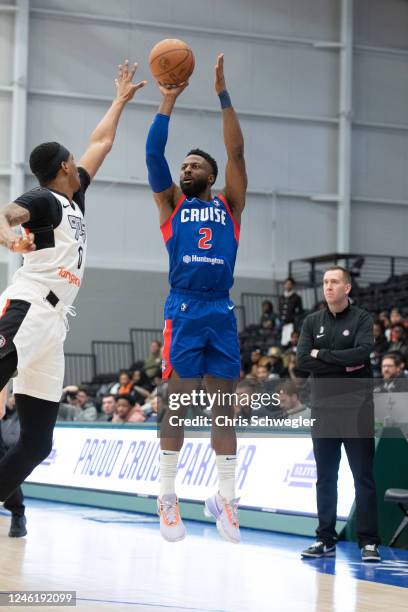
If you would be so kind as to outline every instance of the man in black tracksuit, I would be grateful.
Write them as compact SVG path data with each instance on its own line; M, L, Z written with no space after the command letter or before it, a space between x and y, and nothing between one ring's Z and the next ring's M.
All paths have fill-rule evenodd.
M363 561L381 561L377 547L380 542L378 535L376 491L373 477L374 441L374 409L370 355L373 349L373 321L368 312L349 303L348 295L351 289L351 277L345 268L334 266L327 270L324 276L323 286L327 308L307 316L303 323L297 350L297 367L311 374L312 402L312 417L317 419L312 431L313 446L317 470L317 481L316 485L318 518L317 542L302 553L302 557L334 556L337 537L335 529L337 508L337 481L342 443L344 445L354 480L356 495L356 530Z

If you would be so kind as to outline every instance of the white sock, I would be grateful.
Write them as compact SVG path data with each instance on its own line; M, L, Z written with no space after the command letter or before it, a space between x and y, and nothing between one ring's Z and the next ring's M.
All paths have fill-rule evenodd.
M235 498L235 479L236 459L236 455L216 455L216 462L219 479L219 494L229 502Z
M172 451L162 450L160 456L160 497L167 494L175 494L175 483L179 453L178 451Z

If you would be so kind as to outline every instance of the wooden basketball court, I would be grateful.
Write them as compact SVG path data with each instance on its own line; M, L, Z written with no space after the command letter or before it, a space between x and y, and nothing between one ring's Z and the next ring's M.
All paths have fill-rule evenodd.
M310 538L270 533L252 530L242 530L242 543L238 546L221 541L215 527L187 521L188 537L182 543L168 544L159 535L157 521L154 517L92 508L27 500L28 536L22 539L8 539L9 514L2 510L0 516L0 544L1 548L0 591L36 590L76 590L78 610L169 610L214 612L263 611L341 612L406 611L408 607L408 551L382 547L383 563L370 565L362 564L355 544L344 542L339 544L336 559L301 561L298 552L310 543ZM60 611L60 607L51 606L43 609ZM2 607L11 610L17 607Z

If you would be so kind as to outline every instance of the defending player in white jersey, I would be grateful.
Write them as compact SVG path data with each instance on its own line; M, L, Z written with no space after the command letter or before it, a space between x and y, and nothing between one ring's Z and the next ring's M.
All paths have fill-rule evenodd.
M40 186L24 194L0 210L0 244L15 252L23 253L24 263L14 276L11 284L0 297L0 392L14 375L14 390L21 427L19 443L0 461L0 503L4 501L51 451L52 437L62 391L64 368L63 344L67 328L67 314L75 314L72 305L81 285L86 255L86 232L84 220L86 190L113 145L120 116L125 106L145 83L133 84L133 78L138 65L130 67L127 60L119 68L116 84L116 96L106 114L91 135L89 146L77 165L72 154L61 144L54 142L43 143L35 148L30 155L30 167ZM11 228L21 224L25 235L17 236Z

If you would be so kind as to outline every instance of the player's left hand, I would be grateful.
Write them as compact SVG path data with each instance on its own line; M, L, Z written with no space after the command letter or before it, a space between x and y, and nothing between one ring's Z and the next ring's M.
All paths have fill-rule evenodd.
M224 74L224 54L219 54L217 58L217 62L215 66L215 90L218 96L222 91L226 90L226 84Z
M138 66L135 62L131 68L129 65L129 60L126 59L123 64L118 65L118 75L115 81L116 89L117 93L116 98L125 103L129 102L134 96L137 91L146 85L147 81L143 80L136 84L132 82Z

